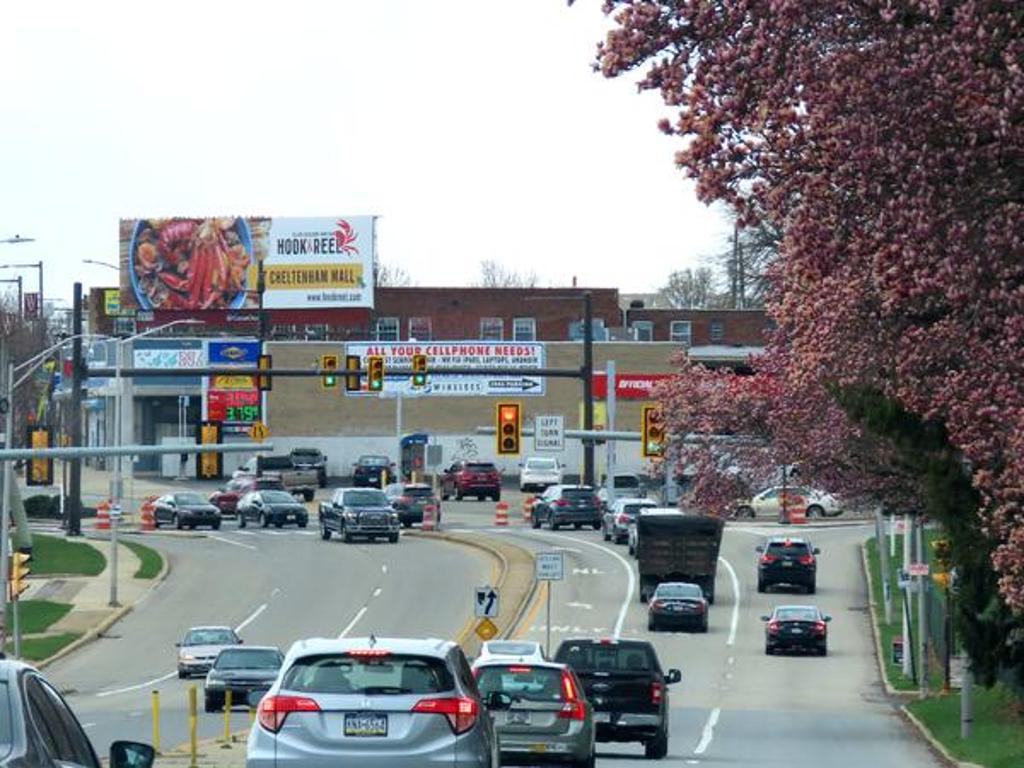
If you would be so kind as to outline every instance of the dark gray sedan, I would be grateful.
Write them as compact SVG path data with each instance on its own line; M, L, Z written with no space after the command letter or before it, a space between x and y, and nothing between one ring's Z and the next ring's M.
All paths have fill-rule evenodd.
M237 508L239 527L244 528L248 522L254 522L264 528L272 524L279 528L286 524L294 524L303 529L308 525L308 509L288 492L279 490L250 491L238 501Z
M180 530L184 528L194 529L199 526L207 526L215 530L219 529L221 525L221 513L219 508L197 493L193 492L178 492L159 497L154 504L154 524L158 529L164 522Z
M280 650L274 647L247 646L224 649L219 654L206 678L204 689L205 711L212 712L224 709L227 692L231 692L232 706L248 706L248 694L254 691L264 691L270 688L277 676L283 661L283 655Z

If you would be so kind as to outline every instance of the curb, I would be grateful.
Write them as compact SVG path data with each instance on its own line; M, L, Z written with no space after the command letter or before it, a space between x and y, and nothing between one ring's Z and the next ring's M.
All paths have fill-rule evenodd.
M911 712L905 704L900 707L900 712L921 734L933 750L939 754L949 765L958 768L984 768L986 767L975 763L964 762L958 761L955 757L932 733L928 727Z
M165 553L160 553L163 564L161 571L154 579L136 603L119 608L110 616L53 655L34 664L36 669L41 670L71 654L85 645L94 641L133 610L135 605L143 600L167 578L171 569L169 557ZM102 573L96 577L101 578Z
M861 563L867 586L869 613L873 639L875 647L876 660L884 689L889 696L900 699L911 698L916 695L914 691L901 691L894 688L890 681L885 662L884 648L882 648L880 630L876 615L877 604L874 595L874 583L869 564L866 548L866 543L862 543L860 547Z

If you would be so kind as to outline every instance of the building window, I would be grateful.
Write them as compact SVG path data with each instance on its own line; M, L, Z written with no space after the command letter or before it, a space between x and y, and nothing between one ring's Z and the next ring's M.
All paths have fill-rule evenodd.
M525 318L514 318L513 341L536 341L536 323L535 318L529 317Z
M670 341L680 343L687 347L691 346L692 327L690 321L677 321L671 321L670 330Z
M480 323L480 336L481 340L500 341L504 339L503 318L495 318L481 318Z
M725 339L724 321L720 320L712 320L710 324L710 339L711 343L723 343Z
M305 327L305 339L308 341L315 341L327 339L328 333L328 326L325 324L307 324Z
M632 325L634 336L634 340L644 342L649 342L653 341L653 321L635 321Z
M295 324L276 324L272 326L271 333L272 338L277 339L293 339L297 338L298 332L298 326Z
M410 340L414 339L418 341L430 341L432 338L432 326L430 317L411 317L408 322L408 336Z
M375 339L378 341L399 341L399 320L395 317L381 317L376 320Z

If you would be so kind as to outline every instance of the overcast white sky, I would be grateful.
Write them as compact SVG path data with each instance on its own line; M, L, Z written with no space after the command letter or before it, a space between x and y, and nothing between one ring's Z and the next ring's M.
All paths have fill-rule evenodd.
M729 230L720 212L704 207L672 162L674 143L656 131L656 119L666 112L653 94L637 95L633 83L606 80L590 70L595 46L607 25L598 0L580 0L570 9L563 0L337 0L333 2L39 2L6 4L0 15L0 239L20 234L38 242L0 246L0 263L45 260L47 296L69 298L76 278L87 285L114 285L114 271L82 264L83 258L116 262L119 217L230 214L318 216L377 214L380 259L404 267L420 285L467 285L478 279L480 260L492 258L521 271L535 271L546 285L582 284L654 291L672 269L698 265L700 256L720 250ZM26 290L35 290L35 274L26 271Z

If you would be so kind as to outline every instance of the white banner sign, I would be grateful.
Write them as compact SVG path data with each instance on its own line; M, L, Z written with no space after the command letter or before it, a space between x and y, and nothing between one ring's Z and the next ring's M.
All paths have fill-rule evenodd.
M564 432L564 415L538 415L535 420L534 446L537 452L560 452L565 449Z
M385 394L448 396L542 396L546 393L544 379L540 376L473 374L444 376L431 373L433 369L441 367L478 368L543 368L545 364L545 346L541 343L468 341L464 342L373 342L347 343L345 350L347 355L358 355L364 369L367 356L383 356L385 360ZM417 389L411 386L412 355L423 354L427 356L427 386ZM369 394L364 376L362 394Z
M134 349L133 354L133 363L136 368L176 369L189 369L206 367L207 358L204 348L154 348L152 349Z

